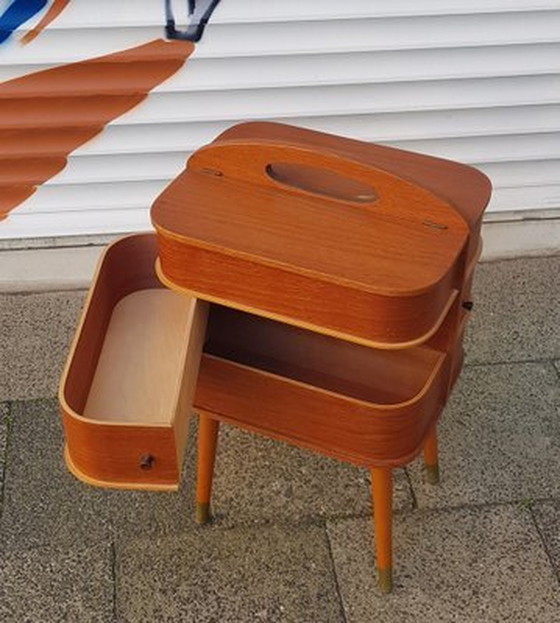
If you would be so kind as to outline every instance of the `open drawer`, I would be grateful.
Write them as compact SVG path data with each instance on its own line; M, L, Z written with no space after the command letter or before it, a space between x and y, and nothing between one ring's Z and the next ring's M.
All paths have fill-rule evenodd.
M195 397L195 409L247 429L313 449L319 452L361 465L398 465L408 462L419 452L432 422L439 416L445 401L449 373L448 357L443 353L425 346L398 351L376 350L260 317L213 305L210 312L207 335Z
M66 458L69 469L79 478L91 484L127 488L177 489L186 440L188 418L190 414L206 326L207 304L167 290L161 285L154 272L157 250L155 234L141 234L123 238L109 246L100 261L76 334L60 384L59 398L66 437Z

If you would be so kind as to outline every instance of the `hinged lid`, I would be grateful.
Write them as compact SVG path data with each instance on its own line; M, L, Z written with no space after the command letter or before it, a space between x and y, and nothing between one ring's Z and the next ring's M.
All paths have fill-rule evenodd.
M152 219L159 238L161 278L169 285L195 293L199 297L357 341L395 347L426 339L438 327L461 283L470 231L474 232L490 193L487 178L470 167L277 124L260 123L238 125L192 155L185 169L156 200L152 209ZM460 206L451 204L453 196L458 197ZM465 185L471 190L453 191Z

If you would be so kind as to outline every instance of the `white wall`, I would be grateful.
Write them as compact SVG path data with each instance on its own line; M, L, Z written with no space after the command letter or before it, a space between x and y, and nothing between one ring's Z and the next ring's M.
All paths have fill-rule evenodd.
M104 133L73 153L66 168L0 223L0 239L122 232L149 228L149 205L161 190L181 170L189 153L237 120L272 119L459 160L483 169L496 186L489 216L512 211L554 215L560 207L560 0L300 0L222 0L194 55L176 75L155 90L146 102L111 124ZM164 0L72 0L67 10L31 45L22 47L16 39L0 48L0 82L45 68L112 52L162 36Z

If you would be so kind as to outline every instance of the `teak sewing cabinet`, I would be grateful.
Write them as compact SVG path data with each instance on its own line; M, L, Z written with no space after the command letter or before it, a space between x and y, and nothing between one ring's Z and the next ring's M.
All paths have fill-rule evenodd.
M199 413L197 499L197 521L208 521L219 422L224 422L365 467L371 470L379 584L384 593L392 589L392 468L406 464L423 451L428 481L438 482L437 422L463 363L462 337L471 304L470 287L481 248L480 223L491 192L488 178L470 166L275 123L244 123L232 128L192 155L184 171L166 188L151 207L155 234L132 235L113 244L100 263L61 382L60 399L67 439L66 459L74 475L100 486L173 489L177 487L191 408Z

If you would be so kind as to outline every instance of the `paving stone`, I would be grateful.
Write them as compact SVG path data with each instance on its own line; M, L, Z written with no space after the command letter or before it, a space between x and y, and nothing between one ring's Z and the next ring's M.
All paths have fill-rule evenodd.
M134 539L117 544L117 610L121 623L144 621L209 623L278 622L343 622L343 615L337 593L327 538L323 527L308 526L288 527L275 525L232 529L205 527L180 538Z
M10 408L9 403L0 403L0 515L1 515L3 495L3 486L4 480L6 452L8 432L8 421Z
M0 334L0 400L24 400L55 396L70 342L74 333L85 294L83 291L28 294L0 294L0 316L2 320L2 330Z
M63 439L59 414L54 399L12 403L10 438L5 476L3 513L0 522L0 542L8 549L21 549L54 544L67 545L93 542L109 539L109 517L104 492L79 482L66 469L63 458Z
M533 500L560 496L560 384L551 364L530 363L466 367L439 426L441 485L433 486L425 483L420 462L414 462L409 471L419 507L439 507L478 503L517 501L527 503Z
M473 293L475 307L468 327L465 345L468 363L498 362L560 358L560 255L551 257L527 258L480 264L477 268Z
M394 552L395 585L393 594L381 595L377 588L373 548L365 546L371 541L371 524L363 518L328 523L336 572L348 623L409 623L481 623L555 623L560 611L560 594L557 581L528 510L513 506L498 507L459 509L450 511L406 513L395 519Z
M280 519L290 521L313 517L349 516L371 512L371 493L368 469L360 468L225 425L221 425L218 449L215 466L212 500L212 506L216 521L235 525L247 523ZM395 481L395 508L397 512L413 505L407 478L403 470L397 470Z
M114 609L112 563L110 544L91 548L76 547L65 550L51 547L11 552L0 556L0 620L5 623L112 623Z
M186 451L180 488L178 492L165 492L110 490L106 492L106 500L108 511L110 515L113 533L118 536L137 537L146 537L179 534L197 527L194 520L195 510L195 433L191 430ZM191 429L195 429L194 418Z
M560 500L546 502L536 503L531 509L545 543L545 546L558 575L560 581Z

